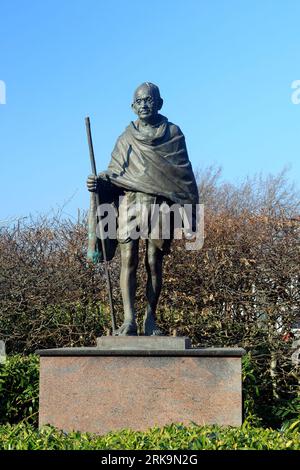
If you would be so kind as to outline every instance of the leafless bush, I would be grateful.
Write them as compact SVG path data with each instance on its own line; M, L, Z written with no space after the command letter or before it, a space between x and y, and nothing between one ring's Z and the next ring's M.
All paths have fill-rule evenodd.
M92 344L97 334L102 334L108 327L108 318L105 306L105 284L103 278L103 269L101 265L95 266L86 262L86 246L87 234L85 217L76 223L58 218L38 217L40 218L21 221L0 229L0 337L7 341L8 351L32 351L38 347L54 347L75 345ZM117 275L117 266L113 273Z
M259 174L247 178L241 182L236 184L226 182L221 180L222 175L222 171L220 167L210 166L198 172L197 176L200 196L200 201L205 204L206 210L216 213L225 213L233 215L237 215L245 212L255 215L266 215L274 217L278 217L291 218L300 214L300 205L299 192L294 183L289 180L288 168L284 168L280 173L276 175L270 174L266 176Z

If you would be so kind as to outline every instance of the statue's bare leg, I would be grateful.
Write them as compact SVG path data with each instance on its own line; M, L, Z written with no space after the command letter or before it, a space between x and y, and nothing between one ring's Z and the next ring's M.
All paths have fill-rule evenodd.
M146 240L146 256L145 260L147 275L147 286L146 291L147 303L146 312L144 318L144 334L148 336L153 335L162 335L161 330L156 325L156 310L162 285L162 278L163 252L152 243L151 240Z
M136 314L134 306L136 291L136 275L138 264L138 256L139 240L133 240L127 243L120 243L121 261L121 265L120 284L123 302L124 312L124 320L122 325L114 334L118 336L125 335L132 336L137 335L137 331Z

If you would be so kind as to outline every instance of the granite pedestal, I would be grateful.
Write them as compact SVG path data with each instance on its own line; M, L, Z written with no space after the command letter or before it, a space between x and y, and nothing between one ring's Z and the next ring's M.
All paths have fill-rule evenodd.
M103 434L109 431L130 428L134 430L143 430L176 422L187 424L194 422L200 425L209 424L240 426L242 421L241 360L244 350L240 348L219 348L191 349L187 338L165 338L168 349L163 348L163 338L135 337L112 337L103 338L97 340L98 347L50 349L37 351L40 356L40 395L39 426L50 424L65 431L76 430ZM137 341L140 349L135 349Z

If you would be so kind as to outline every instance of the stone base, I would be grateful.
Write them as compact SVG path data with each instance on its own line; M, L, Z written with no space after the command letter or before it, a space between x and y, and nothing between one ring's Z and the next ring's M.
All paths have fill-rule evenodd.
M120 350L118 349L127 350L183 350L191 348L191 342L188 337L156 336L104 336L97 338L97 348L109 350Z
M142 430L177 422L188 424L194 422L200 425L209 424L240 426L242 421L241 360L244 350L239 348L168 350L103 350L99 348L65 348L59 349L36 351L40 356L40 397L39 426L50 424L65 431L76 430L101 434L124 428Z

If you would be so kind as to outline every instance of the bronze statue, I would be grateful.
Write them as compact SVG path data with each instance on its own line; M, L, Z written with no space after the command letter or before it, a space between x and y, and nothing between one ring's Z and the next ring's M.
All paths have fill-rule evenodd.
M139 258L139 237L135 235L142 224L140 207L146 207L146 214L151 213L151 208L155 204L159 206L177 204L198 204L198 192L196 182L188 156L184 136L178 126L170 122L159 112L163 104L159 89L156 85L146 81L135 90L132 108L139 118L131 123L117 140L108 169L97 176L90 175L87 181L88 191L95 192L100 191L101 195L105 192L124 196L118 206L118 224L117 235L121 256L121 267L120 284L124 309L124 322L114 334L118 335L137 335L137 328L135 307L136 275ZM168 238L162 236L146 238L146 255L145 264L147 275L147 286L146 291L147 305L143 325L145 335L162 335L156 324L156 309L162 285L162 271L164 254L169 253L175 225L172 225ZM160 211L156 223L160 227L163 222L164 213ZM152 219L151 225L149 221L149 233L155 232Z

